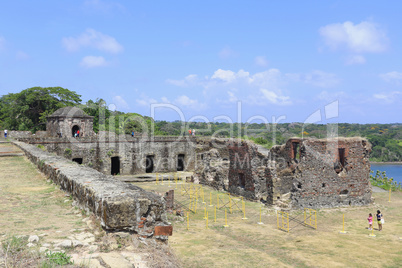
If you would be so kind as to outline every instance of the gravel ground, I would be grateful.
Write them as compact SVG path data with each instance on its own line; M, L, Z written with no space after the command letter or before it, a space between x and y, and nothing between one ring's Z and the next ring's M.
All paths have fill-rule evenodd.
M381 188L374 186L372 186L372 191L375 192L387 192L387 191Z

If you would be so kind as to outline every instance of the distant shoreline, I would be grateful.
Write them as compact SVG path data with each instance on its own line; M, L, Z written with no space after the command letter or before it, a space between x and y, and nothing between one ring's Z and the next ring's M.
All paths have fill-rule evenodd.
M402 162L370 162L371 166L372 164L385 165L402 165Z

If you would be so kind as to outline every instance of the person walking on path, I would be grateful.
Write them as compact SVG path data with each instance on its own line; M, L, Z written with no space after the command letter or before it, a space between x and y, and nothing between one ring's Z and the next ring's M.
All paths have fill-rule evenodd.
M368 220L369 226L368 230L372 230L373 226L373 218L372 213L369 213L369 216L367 220Z
M378 225L379 231L382 231L382 225L384 221L383 216L380 211L381 210L377 210L377 214L376 214Z
M191 130L190 128L188 131L190 136L191 136L192 131Z
M195 136L195 129L193 129L192 132L192 136Z
M4 131L4 137L7 138L7 134L8 132L6 128Z
M132 137L134 137L134 131L132 131L131 134Z

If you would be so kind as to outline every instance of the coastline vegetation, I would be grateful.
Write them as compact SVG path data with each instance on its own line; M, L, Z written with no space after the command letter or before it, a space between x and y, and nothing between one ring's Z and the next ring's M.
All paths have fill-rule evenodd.
M376 186L385 190L398 191L402 191L402 183L399 183L395 181L392 177L388 178L385 171L376 170L375 176L373 171L370 172L370 181L372 185L372 186Z

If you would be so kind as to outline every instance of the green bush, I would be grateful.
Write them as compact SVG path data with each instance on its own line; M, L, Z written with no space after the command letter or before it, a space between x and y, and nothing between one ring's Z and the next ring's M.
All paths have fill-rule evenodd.
M64 151L65 156L67 157L71 157L72 153L72 150L70 148L66 148Z
M385 171L381 172L382 171L377 170L375 176L371 175L370 175L370 181L373 186L376 186L386 190L396 191L397 190L401 191L402 189L402 184L397 182L393 181L393 178L388 178ZM371 174L375 173L372 171L371 171Z
M45 146L44 146L40 144L39 144L36 146L42 150L42 151L46 151L46 150Z
M46 260L42 263L41 267L43 268L48 267L52 267L55 265L61 265L59 266L73 264L73 260L72 262L71 259L72 257L62 252L56 252L46 251L45 254Z

